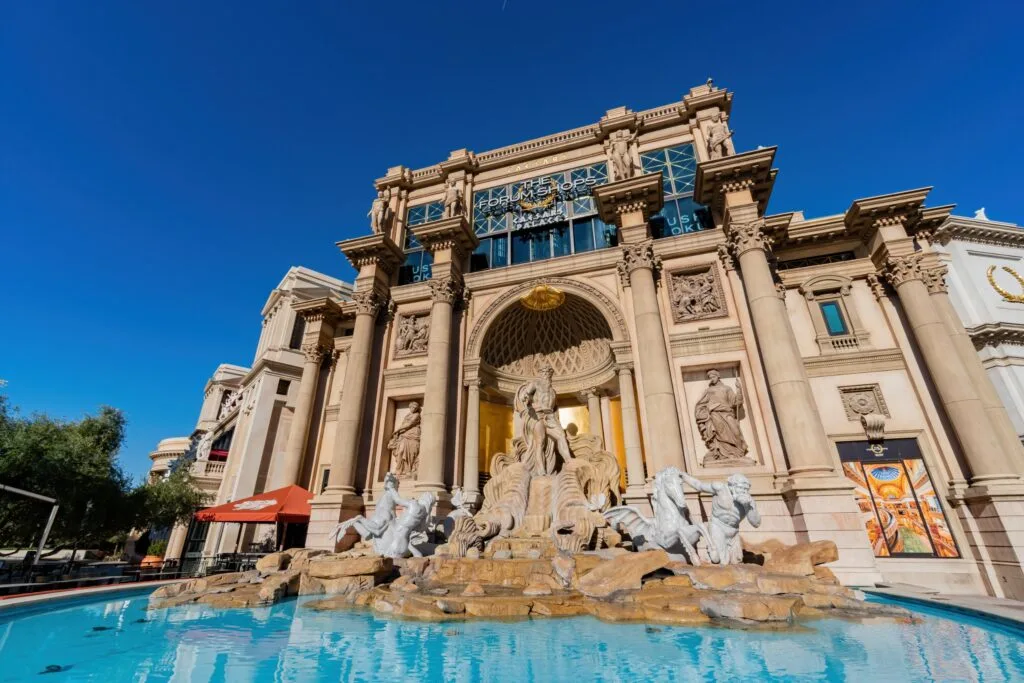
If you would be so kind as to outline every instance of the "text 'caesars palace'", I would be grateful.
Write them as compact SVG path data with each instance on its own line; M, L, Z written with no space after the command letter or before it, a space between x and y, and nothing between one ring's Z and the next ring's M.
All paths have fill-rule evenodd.
M654 474L671 466L713 481L741 472L750 479L763 523L742 533L748 542L832 539L840 550L833 570L844 583L906 582L944 590L1024 597L1024 455L1021 418L1012 408L1021 367L1010 348L1024 344L1021 286L1021 230L1007 223L950 216L952 206L928 206L928 188L855 200L824 218L766 211L777 175L774 147L737 152L729 126L733 93L707 82L671 104L639 112L619 106L589 125L480 154L460 148L436 165L416 170L397 165L377 180L368 233L336 244L358 273L353 286L301 267L292 268L269 298L252 368L222 364L208 383L195 433L163 441L152 455L156 474L185 451L199 452L191 471L220 504L296 483L314 494L305 545L327 549L338 521L373 511L389 471L397 474L403 494L435 493L442 516L457 498L477 507L497 457L514 450L516 388L549 377L554 394L531 403L558 448L594 444L616 456L621 473L618 502L649 508ZM264 531L255 525L193 523L173 530L168 555L210 555L251 543ZM689 507L707 519L711 497L693 491Z

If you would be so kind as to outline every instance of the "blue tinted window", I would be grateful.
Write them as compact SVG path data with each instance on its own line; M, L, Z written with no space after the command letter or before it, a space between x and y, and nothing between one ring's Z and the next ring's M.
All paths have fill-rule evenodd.
M573 233L574 245L576 253L580 253L590 251L595 248L595 244L593 230L593 219L586 219L573 222Z
M512 233L512 257L511 261L513 265L524 263L528 263L531 259L531 254L530 247L531 237L529 233L522 232Z
M432 255L428 252L420 251L414 251L408 253L404 264L400 267L398 280L400 285L423 281L429 279L431 276Z
M552 255L555 257L571 255L571 244L569 236L569 226L566 224L557 226L552 229Z
M543 229L532 234L531 242L532 244L532 261L544 260L551 257L551 229Z
M595 240L597 248L616 247L618 243L617 236L617 228L613 225L609 225L600 220L595 218L594 223Z
M506 267L508 264L508 235L500 235L492 240L492 255L491 266L495 268Z
M474 272L489 269L491 266L491 239L481 239L479 244L470 256L470 271Z
M827 301L819 304L821 310L823 315L829 336L838 336L848 334L848 329L838 301Z

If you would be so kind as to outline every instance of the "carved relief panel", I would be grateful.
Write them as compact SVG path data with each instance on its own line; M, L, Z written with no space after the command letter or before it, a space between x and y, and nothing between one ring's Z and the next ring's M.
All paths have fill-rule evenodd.
M395 339L395 357L400 358L427 354L430 325L430 318L428 313L416 315L402 315L397 317L397 333Z
M726 316L728 312L723 291L717 270L713 264L707 264L699 269L673 272L668 275L670 296L673 318L676 323L680 323Z

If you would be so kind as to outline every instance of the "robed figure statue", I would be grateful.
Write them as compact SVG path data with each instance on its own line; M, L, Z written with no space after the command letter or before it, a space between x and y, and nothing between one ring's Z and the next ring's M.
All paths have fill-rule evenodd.
M556 400L556 394L551 381L554 372L551 367L545 365L540 368L540 377L519 387L515 396L514 407L517 432L520 428L525 450L520 459L534 476L549 475L555 472L557 464L555 454L559 455L564 463L572 457L565 432L558 419Z
M742 459L746 457L747 447L738 422L742 416L743 402L743 395L739 385L735 390L722 383L718 370L712 369L707 372L709 383L704 393L695 406L695 420L708 450L704 462Z

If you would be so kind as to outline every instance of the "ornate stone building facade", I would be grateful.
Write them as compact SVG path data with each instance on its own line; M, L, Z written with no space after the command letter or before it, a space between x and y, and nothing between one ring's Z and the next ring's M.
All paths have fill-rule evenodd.
M330 548L338 521L371 512L383 492L385 474L394 470L408 493L434 493L443 513L455 487L476 504L495 456L512 448L514 391L549 366L565 433L593 434L620 461L620 495L626 503L645 505L654 473L672 466L709 481L742 471L751 481L763 523L742 533L747 542L834 539L841 552L833 571L846 583L901 581L947 590L1024 597L1024 455L1016 432L950 302L933 236L948 220L950 207L926 207L927 188L852 201L844 212L820 218L766 211L776 178L774 147L736 153L729 127L733 94L707 83L667 106L638 112L620 106L590 125L480 154L460 148L439 164L416 170L396 166L378 181L369 234L337 243L357 272L351 301L333 294L293 301L289 307L304 319L301 372L290 370L288 431L280 424L273 456L258 468L236 436L218 502L271 486L299 483L315 493L307 545ZM694 493L693 506L706 516L707 499ZM244 429L267 431L262 415ZM207 550L233 546L227 534Z

